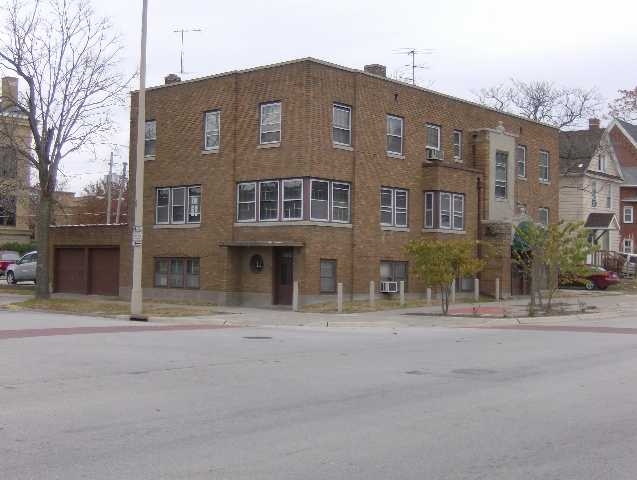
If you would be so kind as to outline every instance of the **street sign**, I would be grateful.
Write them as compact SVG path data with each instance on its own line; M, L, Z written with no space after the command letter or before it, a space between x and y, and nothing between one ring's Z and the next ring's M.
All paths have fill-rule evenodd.
M132 243L133 247L140 247L142 246L143 238L143 227L141 226L135 226L133 227L132 236Z

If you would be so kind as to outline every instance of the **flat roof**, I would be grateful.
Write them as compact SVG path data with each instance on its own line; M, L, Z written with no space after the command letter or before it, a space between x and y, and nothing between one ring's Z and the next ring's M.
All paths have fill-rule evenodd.
M247 241L233 240L235 241L225 241L219 242L219 246L224 247L304 247L304 242L291 240L289 241L276 241L272 240L254 241L249 240Z

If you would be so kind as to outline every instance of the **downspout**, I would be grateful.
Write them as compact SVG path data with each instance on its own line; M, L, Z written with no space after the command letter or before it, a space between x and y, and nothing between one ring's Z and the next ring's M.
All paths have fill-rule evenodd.
M482 238L481 227L481 222L482 200L482 187L481 178L479 175L476 179L477 197L477 221L477 231L476 236L478 243L477 250L478 258L482 258L482 248L480 242Z
M350 257L351 261L351 278L350 301L354 301L355 275L355 270L354 266L355 260L355 244L356 228L354 223L355 213L355 207L354 196L356 192L356 184L357 144L357 138L354 132L354 125L358 125L357 120L352 123L352 136L351 140L353 149L353 157L352 178L350 198L350 219L352 224L351 237L351 253ZM354 101L352 107L354 120L356 120L359 105L358 104L358 74L354 72Z

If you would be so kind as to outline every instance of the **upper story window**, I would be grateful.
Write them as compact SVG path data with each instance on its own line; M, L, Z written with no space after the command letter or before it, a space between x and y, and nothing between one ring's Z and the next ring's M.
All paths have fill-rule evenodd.
M597 185L597 181L593 180L591 182L591 207L595 208L598 206L597 193L598 192Z
M606 172L606 155L602 153L599 153L598 156L597 169L602 172Z
M508 166L508 152L498 151L496 152L495 175L495 199L507 199Z
M303 179L290 179L282 181L282 192L283 220L295 220L303 218Z
M16 226L16 197L11 195L4 195L0 201L0 226Z
M526 173L526 155L527 151L526 146L522 145L517 145L516 150L516 158L517 172L517 176L521 178L526 178L527 174Z
M629 254L633 253L633 241L631 238L627 238L623 240L623 253L627 253Z
M204 149L207 151L217 150L219 148L220 140L220 112L218 111L210 111L205 113L204 118Z
M196 224L201 223L201 186L181 186L179 187L161 187L156 189L155 214L155 224Z
M550 161L549 152L541 150L539 153L539 180L544 183L548 183L550 179L549 174L549 169Z
M454 160L458 161L462 161L463 153L463 135L462 131L458 130L454 130L452 135L453 145L453 152Z
M634 214L633 206L624 206L623 209L623 223L633 223Z
M279 181L265 181L259 183L259 221L276 221L279 217L279 212L278 208L279 204L279 194L278 196L279 185Z
M154 157L156 153L156 138L157 140L156 131L156 120L150 120L145 122L145 132L144 155L146 157Z
M12 148L6 147L0 147L0 178L17 178L17 158Z
M382 187L380 193L380 223L385 226L408 227L408 191L403 189L388 188Z
M403 151L403 132L404 122L403 118L391 115L387 115L387 152L399 155L402 155Z
M433 229L437 228L447 230L453 230L464 231L465 200L464 194L458 193L433 191L425 192L424 198L425 204L424 229Z
M549 209L544 207L540 207L538 210L539 219L539 223L544 226L548 226L549 224Z
M332 182L332 221L337 222L346 223L350 223L350 185L346 183Z
M260 144L280 143L281 139L281 102L273 102L269 103L261 104L260 109Z
M431 124L427 124L426 127L427 136L426 141L426 160L438 160L442 158L441 151L441 129L439 126Z
M339 104L333 104L333 118L332 137L333 143L341 145L351 146L351 107Z
M257 186L256 182L247 182L238 184L237 191L237 219L239 222L252 221L256 221L256 207L257 199L256 194Z

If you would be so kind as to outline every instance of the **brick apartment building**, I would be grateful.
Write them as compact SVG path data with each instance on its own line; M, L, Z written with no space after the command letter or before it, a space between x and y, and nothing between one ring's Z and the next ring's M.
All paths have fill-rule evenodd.
M4 77L1 82L2 88L0 100L0 244L11 242L28 243L31 238L31 231L29 227L28 206L29 166L22 153L30 148L31 136L28 120L23 116L16 107L18 95L18 79L13 77Z
M425 291L409 267L404 247L412 239L480 238L503 245L482 275L484 293L494 293L494 278L501 277L504 296L511 291L510 243L513 225L530 218L542 222L558 221L559 173L558 130L456 98L386 78L384 66L370 65L359 71L312 59L304 59L185 81L170 75L165 84L147 90L145 152L143 282L145 296L203 298L222 304L266 305L291 303L293 281L299 281L300 304L333 300L337 283L342 283L347 297L367 296L370 282L405 280L408 295ZM102 247L114 251L111 262L120 295L130 292L130 228L121 226L59 227L52 236L57 267L64 264L64 272L54 270L54 289L66 291L85 286L91 274L88 258ZM131 145L136 144L136 93L132 94ZM135 183L135 149L131 149L131 189ZM458 281L459 289L469 282Z

